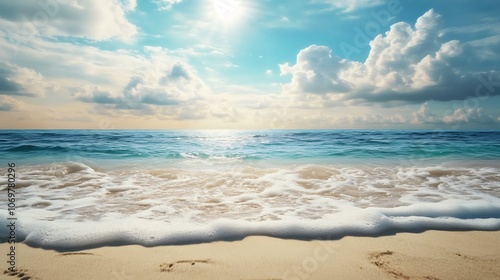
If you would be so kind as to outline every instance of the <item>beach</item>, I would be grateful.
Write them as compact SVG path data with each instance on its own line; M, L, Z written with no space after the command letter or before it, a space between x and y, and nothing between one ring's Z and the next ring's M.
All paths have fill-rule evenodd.
M4 270L14 266L20 271L0 275L6 279L110 279L114 280L145 279L498 279L500 263L500 163L500 132L358 131L92 131L35 131L7 131L0 135L0 157L8 159L5 178L0 184L5 199L0 200L0 218L3 222L0 231L1 252L4 257Z
M285 280L308 279L500 279L500 231L427 231L422 233L400 233L393 235L374 237L345 237L339 240L326 241L322 240L302 241L256 236L251 236L239 241L205 243L201 244L146 247L135 245L112 247L102 247L88 250L64 252L34 248L18 243L18 258L19 272L27 279L54 280L61 279L111 279L115 280L150 279L245 279L260 280L281 279ZM19 279L18 274L10 276L4 274L1 279ZM0 245L2 253L6 251L6 243Z
M0 272L0 280L203 280L416 279L420 280L475 279L500 279L500 6L498 1L442 1L359 0L255 1L231 0L192 1L178 0L21 0L0 2Z

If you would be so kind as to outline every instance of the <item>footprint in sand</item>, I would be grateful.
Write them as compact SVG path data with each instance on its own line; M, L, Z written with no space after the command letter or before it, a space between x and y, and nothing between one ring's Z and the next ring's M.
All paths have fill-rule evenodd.
M371 263L375 265L379 268L383 270L383 271L397 279L411 279L411 277L398 270L394 268L391 264L394 260L398 259L397 255L395 252L387 250L387 251L378 252L374 252L369 255L369 259ZM431 276L425 276L424 279L429 280L439 280L439 278Z
M182 260L171 263L164 263L160 265L160 271L163 272L172 272L175 267L179 267L180 265L187 266L194 266L199 263L204 264L212 263L213 262L209 259L205 259L201 260Z
M374 252L369 255L369 259L371 263L375 265L387 273L399 279L410 279L410 277L406 275L401 272L394 269L390 266L391 262L391 256L393 256L394 252L387 250L388 251L380 252Z
M27 270L23 269L19 269L15 271L6 270L5 269L4 274L8 276L20 278L18 279L22 280L33 280L32 276L28 275Z

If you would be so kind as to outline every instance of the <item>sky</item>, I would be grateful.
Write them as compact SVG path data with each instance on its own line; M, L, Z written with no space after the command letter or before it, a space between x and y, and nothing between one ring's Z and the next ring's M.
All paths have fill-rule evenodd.
M390 129L500 129L500 5L498 0L253 0L18 0L0 2L0 128L69 129Z

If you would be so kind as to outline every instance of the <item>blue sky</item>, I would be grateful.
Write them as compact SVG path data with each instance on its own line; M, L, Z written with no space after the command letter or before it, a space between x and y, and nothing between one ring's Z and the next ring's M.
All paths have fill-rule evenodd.
M210 128L359 128L500 129L500 5L494 0L458 0L450 1L410 0L305 0L301 1L267 0L254 1L228 0L20 0L0 2L0 113L2 128L148 128L171 129Z

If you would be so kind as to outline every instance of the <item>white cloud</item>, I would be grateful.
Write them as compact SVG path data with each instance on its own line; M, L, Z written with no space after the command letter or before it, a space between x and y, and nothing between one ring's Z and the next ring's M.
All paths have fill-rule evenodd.
M348 89L348 85L338 76L338 73L351 66L351 63L330 55L330 51L329 47L312 45L300 51L297 57L296 64L291 66L287 63L279 65L281 75L292 74L292 82L285 86L285 91L298 92L326 93L331 91L342 92Z
M228 61L224 63L224 67L227 68L238 68L239 66L229 61Z
M306 23L303 18L298 17L294 17L293 20L286 16L282 16L278 18L273 14L268 21L264 21L264 26L268 28L273 28L294 29L303 29L306 24Z
M480 108L472 109L474 108L459 108L450 114L443 117L443 122L446 124L474 123L494 123L499 121L487 113L484 109Z
M3 111L16 111L21 110L24 106L24 104L16 99L9 96L6 96L0 95L0 112Z
M439 117L437 116L429 110L429 105L426 101L426 103L422 104L418 111L413 113L413 123L441 123L441 121L439 121Z
M134 114L160 114L171 119L187 118L194 119L208 115L208 108L203 113L189 114L188 109L201 109L200 104L210 90L182 55L173 55L170 50L159 47L145 47L142 53L132 52L123 50L115 51L101 50L95 47L50 41L37 37L32 38L29 43L18 46L17 55L12 55L12 44L0 35L0 60L9 61L0 65L0 95L21 95L38 97L50 95L51 99L65 100L68 104L82 103L91 104L94 110L92 114L114 114L113 111ZM43 98L32 102L44 104Z
M133 11L135 10L137 5L136 0L120 0L123 7L125 11Z
M99 85L116 90L118 86L122 87L128 82L128 78L140 72L147 72L157 59L160 62L173 57L168 55L156 56L147 50L145 54L123 50L113 51L103 50L90 46L50 41L43 38L33 37L25 44L18 45L17 47L0 35L0 61L6 61L12 65L19 65L29 69L32 69L38 73L43 74L43 78L48 81L57 81L57 84L62 87L79 86L83 84L90 84Z
M170 10L173 6L173 5L181 3L184 0L153 0L157 5L159 10Z
M49 92L57 89L57 85L46 81L42 75L32 69L2 62L0 65L0 95L14 95L38 97L43 97Z
M474 51L473 45L465 44L455 40L443 41L441 34L441 16L430 10L418 19L414 27L404 22L393 24L387 32L376 37L370 42L371 49L365 62L350 61L334 55L328 47L312 45L300 51L295 64L291 66L287 63L280 65L281 75L292 74L291 82L283 86L284 92L307 94L321 94L331 101L383 102L390 101L413 102L424 102L428 100L435 100L444 101L465 99L473 95L479 82L475 76L480 72L488 72L492 75L498 75L500 72L489 72L490 69L481 68L480 54ZM500 94L499 90L494 94Z
M430 108L429 103L424 103L417 112L413 113L413 118L412 122L418 124L427 124L450 125L464 125L473 123L476 124L485 124L500 123L500 118L492 116L486 112L483 108L479 107L471 107L461 106L452 110L445 112L436 112Z
M210 91L191 68L190 66L182 62L169 63L157 62L147 71L141 74L130 77L128 82L121 91L117 91L109 90L97 87L86 87L76 94L77 99L84 102L97 104L109 109L130 110L137 110L141 113L154 113L158 106L173 106L177 105L188 106L192 105L196 107L197 102L203 100L204 96L202 96ZM180 114L187 116L186 112L181 111Z
M34 36L53 36L76 37L87 38L93 40L107 40L117 38L117 39L128 40L132 39L137 32L136 26L128 21L125 16L125 12L135 9L135 0L125 0L120 2L113 0L85 0L81 1L59 0L40 1L22 0L14 1L0 1L0 23L12 36L16 36L15 40L23 41Z

